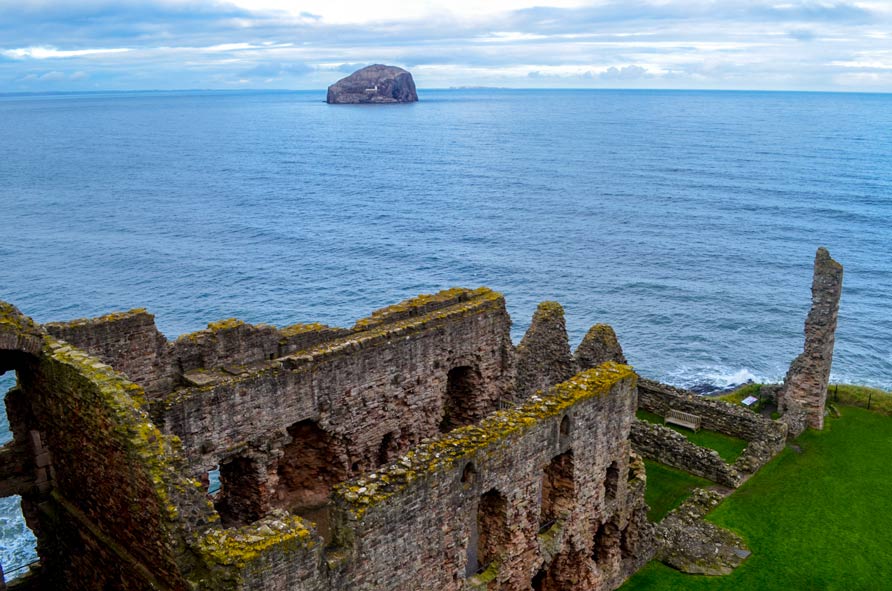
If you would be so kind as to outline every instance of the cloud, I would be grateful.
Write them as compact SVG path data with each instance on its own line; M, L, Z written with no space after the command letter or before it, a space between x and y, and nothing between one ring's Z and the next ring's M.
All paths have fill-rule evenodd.
M630 65L619 68L611 67L598 75L603 80L616 81L639 80L649 76L646 68L636 65Z
M72 72L89 72L89 84L121 88L211 88L276 82L284 87L323 89L337 78L370 63L381 62L412 68L419 86L647 85L656 87L832 89L844 83L847 90L856 87L859 73L877 72L878 59L864 57L866 51L892 50L892 11L881 2L826 0L553 0L425 1L405 6L396 0L384 0L375 6L314 0L299 3L283 0L194 1L178 0L0 0L0 91L28 90L31 84L83 87L87 76L74 78ZM66 72L66 80L38 81L39 74ZM883 84L884 77L863 76L872 90Z
M124 48L89 49L67 50L68 51L59 50L53 47L41 46L1 50L0 54L11 59L36 59L41 60L45 59L81 57L93 55L105 54L122 53L130 51L130 49Z
M241 72L241 75L246 78L279 78L291 76L300 76L314 71L314 68L304 63L290 63L265 62L259 63L248 69Z

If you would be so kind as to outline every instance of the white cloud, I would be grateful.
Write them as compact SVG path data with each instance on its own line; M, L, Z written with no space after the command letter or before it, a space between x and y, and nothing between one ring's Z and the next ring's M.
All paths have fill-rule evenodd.
M265 10L276 10L299 16L303 13L320 17L323 22L334 24L361 24L386 21L410 21L448 15L471 19L499 14L528 8L541 7L571 8L600 3L582 0L452 0L448 1L424 0L295 0L232 0L235 5L252 11Z
M13 59L37 59L41 60L45 59L68 58L81 57L94 55L124 53L131 51L131 49L123 48L89 49L71 50L59 50L53 47L43 46L29 47L0 50L0 55Z

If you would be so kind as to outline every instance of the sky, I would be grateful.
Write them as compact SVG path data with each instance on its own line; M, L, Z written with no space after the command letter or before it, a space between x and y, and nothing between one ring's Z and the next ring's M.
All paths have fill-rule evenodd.
M331 0L0 0L0 92L207 89L322 89L356 69L377 62L409 68L420 89L477 86L529 88L652 88L892 92L892 0L371 0L353 1Z

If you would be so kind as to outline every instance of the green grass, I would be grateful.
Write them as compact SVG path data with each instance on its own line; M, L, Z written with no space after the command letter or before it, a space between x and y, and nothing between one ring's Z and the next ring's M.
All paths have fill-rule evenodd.
M742 400L750 396L754 396L758 398L761 387L762 384L754 383L745 384L733 391L723 395L715 397L715 399L737 404L741 404Z
M856 406L866 408L869 401L871 410L892 416L892 393L870 387L847 384L832 384L828 389L828 402L837 405Z
M720 433L701 429L697 432L674 425L667 426L684 435L688 440L697 445L715 450L725 462L732 463L737 459L747 445L747 441ZM663 417L645 410L640 409L635 413L639 419L653 423L660 424L664 423Z
M892 504L888 493L892 488L892 472L889 468L889 459L892 455L892 418L858 408L842 407L842 418L828 418L824 431L809 430L797 440L802 454L788 448L749 480L710 515L709 520L742 534L754 554L735 572L725 577L687 576L658 563L649 564L622 587L622 591L703 590L713 591L738 590L782 591L793 590L879 590L892 588Z
M652 521L659 521L670 511L682 503L695 487L707 487L713 484L710 481L664 465L650 460L645 460L647 479L647 485L645 499L650 509L647 517Z

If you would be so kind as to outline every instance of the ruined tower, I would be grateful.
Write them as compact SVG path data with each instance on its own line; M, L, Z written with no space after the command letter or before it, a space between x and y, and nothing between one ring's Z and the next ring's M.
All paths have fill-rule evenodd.
M820 247L816 252L812 290L812 306L805 322L805 342L803 352L792 362L778 396L779 408L785 415L793 436L797 435L806 427L821 429L823 425L825 405L832 361L843 275L843 266L831 258L826 248Z

